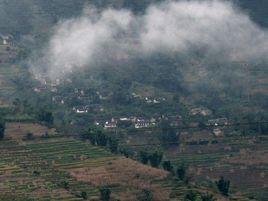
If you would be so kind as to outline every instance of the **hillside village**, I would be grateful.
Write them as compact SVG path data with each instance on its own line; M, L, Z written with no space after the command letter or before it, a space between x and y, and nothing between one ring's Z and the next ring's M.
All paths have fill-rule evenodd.
M52 99L53 104L58 105L63 105L67 107L72 108L72 111L77 114L86 114L94 112L101 113L105 114L105 106L101 103L106 103L112 100L112 94L104 95L99 91L87 93L85 89L73 88L73 90L67 93L61 92L62 90L59 88L65 83L61 83L60 79L56 79L56 81L52 83L44 79L42 82L44 84L39 87L34 87L32 92L38 93L51 93ZM175 127L182 126L183 118L181 115L177 114L173 115L163 114L156 114L148 117L134 116L113 116L109 119L104 119L98 120L98 118L92 121L98 126L101 126L107 129L110 128L116 128L118 122L127 122L130 128L132 126L136 128L144 128L155 127L164 119L169 121L171 126ZM203 107L193 107L189 110L187 115L192 116L202 116L208 119L204 123L208 126L227 126L229 122L227 118L223 117L219 118L213 118L212 111L207 108ZM165 97L144 97L133 92L132 97L133 101L137 101L142 102L146 104L160 104L164 105L168 103ZM73 83L70 79L64 82Z
M202 48L190 55L168 55L156 54L146 59L142 58L129 62L127 54L116 55L116 63L108 63L103 66L98 64L72 71L57 79L52 79L48 75L35 73L29 63L47 43L51 33L50 28L60 23L62 19L69 19L80 14L78 7L83 8L84 0L56 1L49 0L45 3L41 0L32 1L24 0L18 1L5 1L4 6L8 6L2 23L6 23L0 30L0 149L0 200L6 201L59 200L76 201L80 200L103 201L169 201L266 201L268 197L268 129L267 118L268 84L265 61L249 62L235 61L229 64L204 57ZM115 8L119 8L123 5L128 9L133 6L135 10L134 14L143 12L144 6L152 1L123 1L117 1ZM21 11L31 14L13 20L12 15ZM115 4L108 1L93 1L99 6ZM4 26L10 26L6 31Z

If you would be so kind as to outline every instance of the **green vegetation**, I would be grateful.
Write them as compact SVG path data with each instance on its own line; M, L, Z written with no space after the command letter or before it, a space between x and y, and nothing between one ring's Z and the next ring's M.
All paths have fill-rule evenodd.
M150 190L144 189L138 194L138 196L137 197L139 201L153 201L153 194Z
M48 126L52 126L54 121L54 119L53 115L51 111L42 110L38 113L38 117L37 117L40 122L45 122Z
M177 177L181 180L184 181L186 178L186 168L184 164L181 164L176 170Z
M156 168L159 167L160 164L162 160L163 154L162 152L156 151L155 151L151 153L145 151L141 151L139 154L139 158L142 163L144 164L148 164L149 161L151 165L151 166Z
M215 199L214 196L211 194L207 193L202 195L201 196L202 201L216 201L216 197Z
M221 177L216 183L219 190L223 195L228 196L229 194L230 182L229 180L225 180L224 177Z
M170 161L164 161L162 165L164 170L171 172L172 172L174 168L173 167Z
M4 137L5 131L5 124L4 120L0 120L0 139L1 141Z
M102 187L101 189L100 187L101 200L104 201L109 201L110 200L111 190L110 189L106 187Z
M115 65L108 63L106 67L82 69L71 75L65 80L61 80L55 87L49 80L45 85L33 79L25 60L48 40L51 27L64 18L78 17L83 9L85 0L46 0L0 0L0 22L1 32L14 36L14 46L0 45L0 149L2 154L0 160L1 191L0 200L84 200L88 199L117 200L120 196L140 200L149 201L156 197L161 199L160 194L166 199L214 201L220 197L212 188L217 189L223 195L238 200L247 200L245 196L263 200L268 198L266 182L268 173L267 167L268 127L267 103L268 101L266 65L261 62L250 64L246 73L244 63L225 64L197 55L159 55L146 59ZM94 0L89 2L101 8L109 6L130 8L138 13L143 12L145 7L152 1L98 1ZM253 1L246 0L240 3L244 8L250 8L250 15L262 25L267 26L266 2L260 0L258 9ZM39 123L58 130L57 134L41 131L14 132L18 127L8 127L9 122L30 123ZM222 118L228 118L228 125L208 127L208 120ZM192 108L205 108L212 112L207 115L191 114ZM104 128L106 123L114 118L117 126L113 128ZM136 128L137 118L148 125L143 128ZM78 113L74 110L81 106L86 107L88 112ZM203 193L207 186L212 187L207 194ZM224 176L214 183L220 174ZM129 186L125 181L134 182ZM137 161L147 165L142 167ZM150 187L144 189L144 183ZM129 169L132 165L137 169Z

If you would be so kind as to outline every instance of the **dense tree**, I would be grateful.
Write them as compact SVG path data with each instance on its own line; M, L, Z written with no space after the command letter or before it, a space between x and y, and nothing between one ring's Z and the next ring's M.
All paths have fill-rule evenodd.
M147 164L149 160L149 153L145 151L140 151L139 156L140 160L143 164Z
M30 133L30 132L26 134L25 138L28 140L33 140L34 138L33 133Z
M173 167L170 161L164 161L162 165L164 170L171 172L173 171Z
M65 181L62 182L62 185L64 189L68 190L69 188L69 182L65 180Z
M219 191L223 194L222 195L228 196L229 192L230 185L230 181L229 180L225 180L224 177L221 177L216 183Z
M43 109L39 111L38 115L38 119L39 121L44 122L48 125L50 126L53 125L54 121L54 119L53 115L51 111L48 111L44 109Z
M125 148L121 148L120 147L119 152L125 156L126 158L133 157L134 156L134 152L132 150Z
M198 194L198 193L191 190L192 191L190 191L185 195L184 200L187 201L200 201Z
M180 180L185 180L186 176L186 168L184 164L182 164L177 168L176 172L177 176Z
M173 144L174 142L174 146L175 145L179 143L178 141L179 139L178 137L175 129L170 126L169 121L165 120L163 120L160 124L161 129L161 133L160 138L161 142L165 145L163 146L169 146Z
M213 194L206 193L206 194L201 195L201 197L202 201L216 201L216 198L214 198Z
M5 121L1 119L0 120L0 139L1 141L4 137L5 131Z
M81 133L81 138L84 140L90 140L90 142L94 145L96 145L97 136L97 132L96 128L92 128L90 127L86 133L85 131L82 135Z
M101 200L104 201L109 201L110 200L111 190L107 187L101 187L100 190Z
M109 147L112 153L117 153L118 149L118 141L116 139L110 138L109 139Z
M107 146L108 141L108 137L101 131L99 131L101 130L97 131L96 137L96 141L97 145L102 146Z
M151 166L154 167L159 167L160 164L162 160L163 154L162 152L156 151L154 152L151 154L150 154L149 158Z
M150 190L146 189L144 189L138 194L137 199L137 200L142 201L152 201L153 199L153 194Z
M81 191L81 197L86 200L88 197L87 192L83 191L82 193Z

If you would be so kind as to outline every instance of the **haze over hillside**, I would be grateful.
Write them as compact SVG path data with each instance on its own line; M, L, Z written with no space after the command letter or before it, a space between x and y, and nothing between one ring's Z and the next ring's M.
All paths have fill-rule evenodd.
M268 199L268 6L267 0L43 0L0 0L0 153L0 196L0 200L43 200L164 201L236 201L264 201Z
M248 62L246 63L266 62L268 53L267 45L268 37L268 31L255 23L246 14L229 2L219 1L169 1L158 4L152 4L146 8L143 14L135 14L131 11L126 9L121 10L115 9L98 9L93 6L86 6L81 16L62 21L57 24L54 30L47 46L42 53L44 56L32 64L33 72L37 66L47 72L50 77L56 78L70 71L74 71L78 68L89 67L103 62L108 64L136 60L139 58L145 59L157 54L167 56L174 55L189 55L200 54L199 58L204 58L218 62Z

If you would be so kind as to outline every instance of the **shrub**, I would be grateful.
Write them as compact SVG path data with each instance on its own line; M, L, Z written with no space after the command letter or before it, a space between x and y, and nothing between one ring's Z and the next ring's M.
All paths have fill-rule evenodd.
M67 190L69 189L69 182L67 181L63 181L62 184L63 188Z
M186 169L184 164L183 164L179 166L176 171L177 177L181 180L185 180L186 176Z
M107 187L102 187L101 189L100 187L101 200L104 201L109 201L110 200L111 190Z
M149 157L150 162L152 167L159 167L160 164L162 160L163 154L162 152L154 151L156 152L152 153Z
M230 181L229 180L225 180L224 177L221 177L216 183L219 191L223 194L221 195L228 196L230 184Z
M149 159L149 154L145 151L140 151L139 156L141 163L146 164L148 163Z
M27 140L33 140L34 138L33 134L31 133L27 133L25 137Z
M84 191L81 192L81 197L86 200L88 197L87 193Z
M195 192L191 190L192 191L190 191L185 195L184 200L187 201L198 201L201 199L198 199L199 195L198 197L198 193Z
M0 139L1 141L4 137L5 131L5 122L4 121L0 119Z
M201 196L202 201L216 201L216 200L212 194L207 193L202 195Z
M142 201L152 201L153 199L153 194L150 190L146 189L143 189L139 195L137 196L137 200Z
M173 167L170 161L164 161L162 165L164 170L171 172L173 171Z

